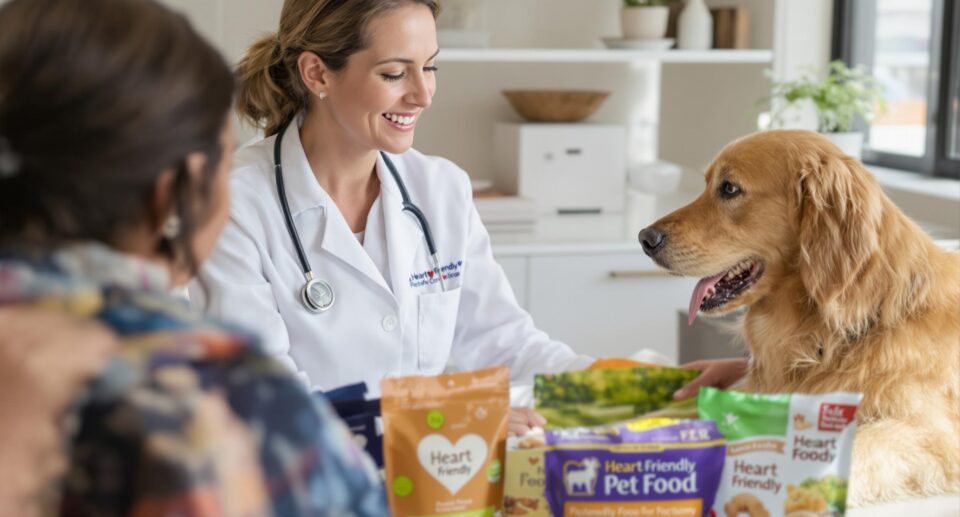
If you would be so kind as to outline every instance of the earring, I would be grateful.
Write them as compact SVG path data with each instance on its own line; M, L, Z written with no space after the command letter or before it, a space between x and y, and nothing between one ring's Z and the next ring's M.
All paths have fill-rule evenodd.
M327 97L327 93L325 92L319 92L318 95L319 99L323 100Z
M162 225L161 233L166 240L173 240L180 234L181 228L181 219L176 215L171 214Z

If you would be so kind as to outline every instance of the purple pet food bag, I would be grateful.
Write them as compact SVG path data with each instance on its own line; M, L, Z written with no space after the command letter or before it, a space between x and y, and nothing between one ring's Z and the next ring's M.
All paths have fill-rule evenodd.
M546 495L553 515L566 517L611 516L681 516L698 517L708 514L713 504L724 464L726 448L725 441L713 421L653 419L601 427L556 429L546 431L547 449L545 453Z

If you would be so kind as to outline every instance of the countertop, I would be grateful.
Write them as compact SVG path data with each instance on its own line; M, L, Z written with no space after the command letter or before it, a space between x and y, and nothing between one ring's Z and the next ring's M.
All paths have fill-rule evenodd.
M702 176L698 174L684 174L684 182L679 190L666 194L648 195L628 190L624 213L598 215L594 214L548 215L540 217L533 231L514 232L492 231L491 238L495 254L499 256L510 256L540 254L568 254L610 252L642 252L637 237L640 230L666 214L692 201L702 193ZM951 249L959 248L956 238L960 230L960 223L955 222L960 215L960 180L936 178L874 166L868 166L891 198L923 227L937 238L946 239L938 242Z
M491 232L491 239L495 255L502 257L536 255L566 255L608 253L643 253L637 237L640 230L666 214L689 203L702 193L702 176L693 177L686 174L681 189L670 193L653 195L629 190L626 194L625 212L612 214L541 215L532 231L510 232L499 231ZM927 177L895 170L869 166L890 197L934 237L942 239L937 242L948 249L960 249L960 223L955 222L960 215L960 180Z
M873 165L866 165L867 169L871 171L885 190L897 190L922 194L930 198L935 198L960 203L960 182L956 179L930 176L906 171Z
M519 232L490 232L495 256L592 254L601 253L643 253L638 240L638 232L661 217L689 203L701 193L697 190L681 189L674 192L654 195L628 190L626 194L624 212L603 214L540 215L533 231Z
M491 232L491 238L494 254L499 257L534 255L565 254L626 253L643 253L638 240L639 231L653 220L641 222L627 214L616 214L604 215L588 214L586 215L569 215L541 216L536 225L534 231L516 232ZM960 249L960 240L937 240L940 245L950 249Z
M491 240L494 252L499 257L525 255L599 253L608 252L642 252L637 236L641 228L640 223L633 223L623 214L600 215L594 214L579 215L540 216L533 232L491 232Z

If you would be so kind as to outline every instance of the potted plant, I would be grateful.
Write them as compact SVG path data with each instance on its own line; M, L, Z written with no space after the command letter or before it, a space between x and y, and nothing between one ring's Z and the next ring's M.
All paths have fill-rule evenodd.
M860 159L864 134L853 130L855 118L859 116L868 122L885 109L882 91L874 78L867 73L862 66L850 68L841 59L830 63L826 77L821 80L815 78L809 72L796 81L773 81L772 94L759 102L771 106L769 127L783 127L787 115L806 105L812 106L816 114L818 131L828 137L846 153Z
M667 28L670 10L668 6L669 0L624 0L624 5L621 14L621 22L624 40L658 40L664 38Z

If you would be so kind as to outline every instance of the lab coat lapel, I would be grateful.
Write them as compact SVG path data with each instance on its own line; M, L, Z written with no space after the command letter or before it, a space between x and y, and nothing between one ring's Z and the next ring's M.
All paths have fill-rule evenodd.
M334 208L326 210L325 227L321 248L344 262L366 276L372 281L389 293L392 291L383 277L356 237L352 232L339 210ZM327 207L334 207L332 199L327 198Z
M411 275L419 270L429 269L425 257L422 266L418 269L415 261L425 247L425 241L418 223L412 215L403 211L402 195L381 156L378 160L377 169L381 182L381 192L383 205L390 274L395 296L401 301L414 295L410 282ZM393 158L395 165L400 160ZM403 176L404 170L397 171Z
M284 136L281 146L284 179L292 213L298 229L311 227L306 222L298 219L317 217L313 210L319 208L323 210L324 226L320 248L360 272L389 293L390 289L383 277L352 232L347 223L333 201L317 182L304 152L298 129L302 124L302 115L299 115ZM300 235L304 242L310 242L306 235ZM310 264L315 268L321 269L318 264Z

